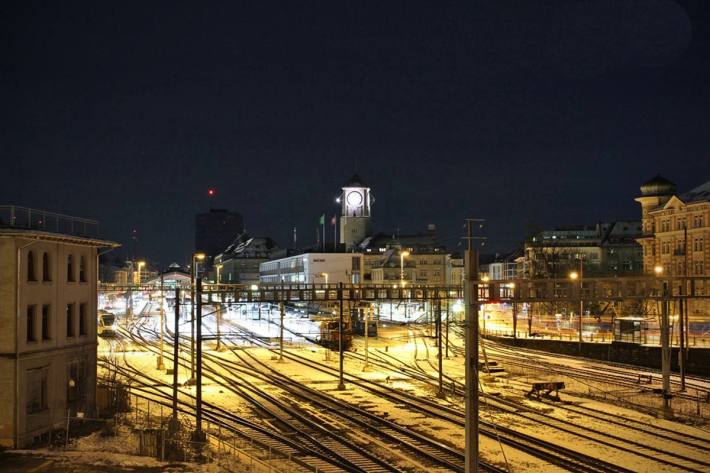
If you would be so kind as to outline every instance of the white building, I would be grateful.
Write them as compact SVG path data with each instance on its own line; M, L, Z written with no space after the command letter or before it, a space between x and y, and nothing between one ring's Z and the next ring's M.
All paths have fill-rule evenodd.
M112 248L120 245L98 239L98 222L13 206L0 206L0 445L15 448L26 446L65 424L68 410L73 416L82 411L89 417L94 414L96 395L97 302L98 252L100 248Z
M260 264L260 283L265 284L299 284L350 283L359 284L362 272L362 255L353 253L305 253L266 262Z

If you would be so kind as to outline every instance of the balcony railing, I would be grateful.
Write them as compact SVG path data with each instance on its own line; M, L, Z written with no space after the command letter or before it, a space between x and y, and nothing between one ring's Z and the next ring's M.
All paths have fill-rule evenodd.
M0 205L0 228L13 228L44 231L83 237L99 237L99 221L76 217L35 209L11 205Z

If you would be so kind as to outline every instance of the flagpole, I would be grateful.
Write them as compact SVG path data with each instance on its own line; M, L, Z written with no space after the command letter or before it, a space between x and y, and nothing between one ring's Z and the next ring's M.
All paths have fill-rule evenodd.
M333 220L334 234L334 252L337 252L337 218L334 214Z

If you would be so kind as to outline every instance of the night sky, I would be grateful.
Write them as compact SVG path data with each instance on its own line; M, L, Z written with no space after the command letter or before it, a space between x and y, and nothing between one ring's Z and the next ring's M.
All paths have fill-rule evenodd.
M186 261L193 246L194 214L207 209L207 188L218 190L217 205L242 212L249 233L273 237L281 246L290 246L292 226L297 225L301 245L313 243L319 215L337 212L334 200L342 184L355 172L372 187L376 200L373 210L375 231L416 232L435 222L445 243L455 248L465 216L487 218L488 251L512 251L532 225L554 225L641 218L634 199L642 182L660 172L685 191L710 179L710 1L626 0L472 0L450 4L436 1L414 2L196 2L181 6L174 2L3 2L0 6L0 155L2 159L1 201L101 220L103 236L130 246L131 229L138 230L138 255L165 263Z

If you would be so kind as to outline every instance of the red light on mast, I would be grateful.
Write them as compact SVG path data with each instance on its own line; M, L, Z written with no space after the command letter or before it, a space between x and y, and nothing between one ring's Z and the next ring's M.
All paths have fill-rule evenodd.
M215 194L216 193L214 189L210 188L209 190L208 188L208 196L213 197Z

